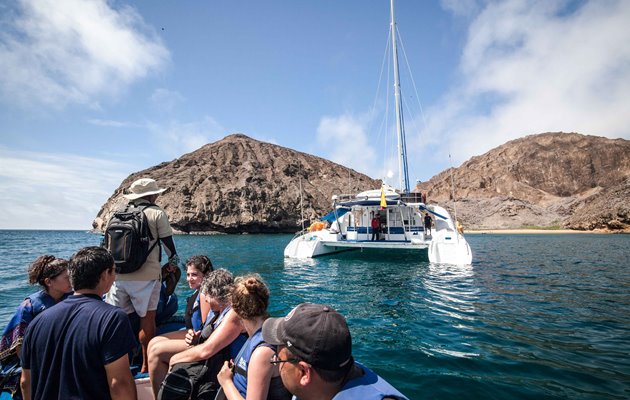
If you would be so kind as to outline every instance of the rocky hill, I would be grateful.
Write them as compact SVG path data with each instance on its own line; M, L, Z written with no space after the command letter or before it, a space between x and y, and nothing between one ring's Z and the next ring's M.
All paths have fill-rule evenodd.
M533 135L511 141L480 156L473 157L458 168L449 169L418 185L416 190L426 192L429 202L434 201L456 209L458 217L466 227L479 229L559 226L566 228L585 230L601 229L606 230L630 230L630 151L630 141L621 139L612 140L607 138L562 132ZM451 173L455 184L456 204L452 202Z
M123 194L133 181L141 177L150 177L157 180L160 186L169 189L159 197L158 202L168 213L172 227L180 232L193 233L219 232L223 233L296 232L301 224L300 183L302 187L303 213L306 223L330 211L332 194L352 193L380 187L381 182L335 163L320 158L272 144L258 141L241 134L234 134L214 143L208 144L171 162L166 162L146 170L134 173L125 179L101 209L93 223L94 230L102 230L114 210L126 203Z

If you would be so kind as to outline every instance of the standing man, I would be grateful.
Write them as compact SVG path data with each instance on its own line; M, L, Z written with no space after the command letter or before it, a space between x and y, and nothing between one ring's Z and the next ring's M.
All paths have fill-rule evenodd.
M278 346L277 351L270 363L279 365L280 375L284 385L298 400L327 400L360 399L365 400L408 399L382 378L369 369L354 361L352 354L352 343L350 333L345 318L333 309L327 306L318 304L303 303L294 308L285 318L270 318L265 321L262 328L263 339L266 343Z
M379 240L380 228L381 223L380 222L380 213L377 212L373 217L371 221L372 235L371 241L377 240Z
M102 295L110 289L116 277L114 261L106 249L99 247L88 247L78 251L70 260L68 268L70 279L75 292L65 300L36 317L28 327L22 349L22 366L21 389L25 400L76 399L136 399L136 387L130 370L128 353L137 345L128 319L123 311L102 301Z
M141 372L148 372L148 359L147 348L150 341L155 335L156 327L156 311L160 297L161 281L161 250L160 241L164 244L166 253L169 257L169 268L174 271L179 261L172 236L173 234L166 212L161 208L154 204L159 194L167 189L159 188L155 180L148 178L141 178L132 183L129 190L132 193L124 195L132 204L138 207L145 206L143 212L146 218L152 238L148 246L152 249L143 265L136 271L130 273L118 274L117 278L107 295L106 301L110 304L120 307L128 314L137 313L140 319L139 341L141 345L143 359Z
M425 229L425 233L429 235L431 235L432 219L429 213L425 213L424 221Z

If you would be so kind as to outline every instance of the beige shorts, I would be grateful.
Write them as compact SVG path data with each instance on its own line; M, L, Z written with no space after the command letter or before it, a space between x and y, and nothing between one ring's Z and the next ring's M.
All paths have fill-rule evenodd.
M124 310L128 315L135 311L141 318L146 316L147 311L152 311L156 310L159 301L161 285L159 280L151 281L115 281L108 293L106 295L105 301L110 304L119 307Z

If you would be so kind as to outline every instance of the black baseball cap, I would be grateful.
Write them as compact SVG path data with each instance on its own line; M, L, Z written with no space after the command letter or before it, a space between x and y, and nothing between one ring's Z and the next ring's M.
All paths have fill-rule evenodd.
M352 345L351 336L345 318L331 307L324 305L308 303L302 303L296 307L285 317L267 319L264 323L262 330L263 340L269 344L286 346L289 351L314 367L329 370L338 370L348 365L352 360Z

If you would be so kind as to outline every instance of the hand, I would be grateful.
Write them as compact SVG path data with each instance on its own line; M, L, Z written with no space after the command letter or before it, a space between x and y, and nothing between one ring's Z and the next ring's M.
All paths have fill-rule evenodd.
M185 343L189 346L197 345L201 331L195 331L191 329L189 329L186 334L185 339Z
M220 371L217 375L217 379L220 385L224 387L225 382L232 381L233 375L232 369L233 367L233 363L230 359L230 361L225 361L223 366Z

